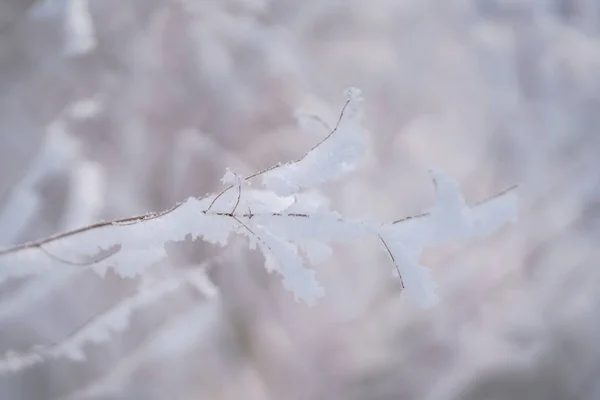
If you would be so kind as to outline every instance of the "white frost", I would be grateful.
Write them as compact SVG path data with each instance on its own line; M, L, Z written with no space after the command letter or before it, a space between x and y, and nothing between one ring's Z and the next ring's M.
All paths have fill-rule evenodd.
M401 275L405 286L405 292L408 297L426 307L433 305L438 301L435 291L436 286L430 278L430 270L420 265L421 252L427 247L439 246L445 243L453 241L461 242L471 238L487 236L508 222L516 221L517 209L516 194L512 190L472 208L467 206L464 198L460 192L457 183L438 171L432 172L436 190L436 203L428 214L396 223L382 226L380 236L385 241Z
M361 115L356 105L362 101L359 89L349 89L347 93L347 103L336 129L322 142L310 151L300 160L282 165L267 172L262 175L262 181L266 188L282 196L287 196L298 192L303 189L310 188L328 181L337 179L355 169L364 152L366 145L363 128L360 123Z

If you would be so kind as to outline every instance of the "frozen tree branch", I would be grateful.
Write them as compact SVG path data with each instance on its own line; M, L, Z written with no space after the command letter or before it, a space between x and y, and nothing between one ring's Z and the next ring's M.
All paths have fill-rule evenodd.
M302 157L290 163L279 164L242 178L228 170L222 181L229 186L219 193L202 198L192 198L164 212L99 223L38 241L0 251L0 283L12 278L32 278L39 275L90 269L103 276L110 267L120 277L133 277L145 274L149 267L166 258L164 244L169 241L182 240L188 235L225 247L232 233L248 237L251 248L258 248L264 254L266 270L280 274L284 286L300 301L313 306L326 292L318 281L316 271L305 266L332 254L327 244L334 242L347 242L369 236L379 238L400 278L400 284L406 296L424 306L436 304L435 285L430 278L430 270L420 265L420 254L426 247L488 235L516 217L516 193L512 188L472 207L468 207L455 182L438 171L432 171L436 194L435 206L428 212L388 223L352 220L307 200L302 191L339 178L355 169L365 148L364 130L360 122L360 91L351 89L336 125L330 133ZM84 357L80 347L84 342L107 340L111 331L125 329L128 313L158 297L166 290L175 290L180 283L164 282L165 287L150 294L143 292L97 317L91 325L84 327L63 343L35 349L24 355L8 354L0 363L0 372L18 370L50 356ZM261 176L264 189L250 189L250 179Z

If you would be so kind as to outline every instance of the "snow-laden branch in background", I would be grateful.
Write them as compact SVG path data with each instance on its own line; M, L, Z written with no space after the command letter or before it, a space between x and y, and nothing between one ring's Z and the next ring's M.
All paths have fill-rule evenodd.
M76 138L69 134L62 119L57 119L48 125L45 138L39 153L22 180L11 190L4 206L0 211L0 245L9 245L14 243L30 224L38 212L42 201L39 195L37 187L47 178L61 172L74 168L75 164L81 153L81 144Z
M154 333L140 344L133 352L120 359L117 364L109 369L107 374L87 384L82 388L64 396L60 400L79 400L110 397L120 394L123 386L141 365L157 360L171 359L180 357L196 347L198 343L206 342L207 327L213 326L218 317L219 307L211 306L213 304L200 303L187 310L179 311Z
M100 98L96 96L71 103L57 115L55 119L47 125L44 140L40 150L21 181L11 189L0 211L0 246L15 244L35 219L44 201L39 192L45 181L60 174L68 174L71 188L66 213L61 224L63 229L72 229L89 224L98 219L102 204L105 186L105 173L100 164L84 159L81 141L69 131L67 118L81 120L95 116L102 111L102 103Z
M68 0L38 0L32 4L28 11L29 16L35 19L45 19L54 18L61 15L61 14L66 8Z
M7 352L0 360L0 375L10 372L15 372L42 362L46 359L62 357L77 361L85 360L83 349L85 344L107 342L110 338L112 333L123 332L128 327L130 318L134 312L159 301L170 293L174 293L184 285L190 284L197 290L201 292L206 299L213 299L216 295L216 290L201 267L182 272L174 273L172 277L142 285L135 294L119 302L112 307L97 315L62 342L50 345L36 346L26 353Z
M66 7L66 11L64 27L65 31L65 46L64 51L67 56L75 56L85 54L94 50L97 44L95 30L89 8L89 0L68 0Z
M363 129L359 117L360 91L354 89L347 91L347 100L335 128L304 156L291 163L279 164L243 178L228 170L223 179L227 189L201 199L191 198L165 212L100 223L35 242L0 251L0 283L12 278L29 278L57 272L92 270L103 276L110 267L120 277L133 277L145 274L149 267L166 258L164 243L183 239L188 235L225 247L232 233L248 237L251 248L258 248L264 254L267 271L280 274L284 286L300 301L313 306L326 292L317 279L317 272L306 265L324 261L332 252L329 246L332 242L348 242L370 236L380 240L399 276L399 285L407 297L425 306L432 306L437 300L428 269L419 264L421 253L427 246L438 246L446 242L487 235L516 218L516 196L514 190L509 190L469 209L458 188L458 184L439 172L433 172L436 194L436 203L430 212L387 223L351 220L315 202L308 189L343 176L355 168L364 149ZM263 189L251 188L252 179L262 177ZM12 365L17 364L13 356Z

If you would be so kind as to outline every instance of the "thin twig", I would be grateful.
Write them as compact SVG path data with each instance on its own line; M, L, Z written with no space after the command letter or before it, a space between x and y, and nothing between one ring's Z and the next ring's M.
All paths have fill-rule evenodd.
M397 270L400 280L402 289L404 289L405 288L402 276L400 270L399 266L396 261L389 247L386 242L381 235L377 235L385 247L393 263Z
M258 235L249 227L245 224L236 216L232 216L235 220L249 232L259 241L262 243L273 253L273 251L269 245Z
M108 253L98 258L87 261L78 262L76 261L70 261L63 258L55 255L50 252L42 246L37 247L45 254L50 258L54 260L68 265L77 266L89 266L98 263L107 259L119 252L122 246L119 244L111 247L116 247L116 250L107 252ZM102 248L101 250L98 254L102 253Z
M306 118L309 118L317 122L323 127L327 130L329 131L332 129L326 121L325 121L317 115L307 113L302 115ZM295 114L298 116L299 118L299 114Z
M474 208L489 202L506 194L518 188L518 185L515 184L489 197L475 203L470 207ZM400 219L393 221L392 224L395 224L405 222L409 220L414 219L430 216L431 214L430 212L426 212L417 215L404 217ZM433 183L437 186L435 179Z
M80 228L62 233L56 234L40 240L33 241L3 249L0 249L0 256L16 252L27 249L38 248L43 245L58 240L95 229L110 226L123 226L132 225L161 217L174 211L185 203L180 203L167 210L157 213L150 213L138 216L124 218L100 222Z
M339 115L338 119L334 128L327 136L314 146L313 147L310 151L304 154L299 160L298 160L294 162L298 162L305 158L308 154L317 148L323 143L329 139L338 129L344 115L346 109L351 100L352 99L347 99Z
M311 149L296 160L283 164L276 164L264 169L249 175L244 178L244 181L247 181L251 179L264 174L272 170L279 168L283 166L297 163L303 160L309 153L313 151L320 146L332 136L338 129L347 107L351 100L352 99L347 99L341 111L336 124L332 131L323 139L311 148ZM209 205L208 210L211 210L214 205L218 199L228 191L237 185L231 185L219 192Z
M424 213L412 216L409 216L393 221L392 224L396 224L400 223L405 222L412 219L416 219L428 216L431 214L428 212L426 213Z
M241 195L242 187L241 181L238 176L238 175L234 173L234 174L238 180L239 181L237 187L238 185L238 196L236 202L232 211L231 214L235 214L235 210L236 211L241 199Z
M475 207L500 197L512 191L517 189L519 186L515 184L495 194L494 195L479 201L472 206Z

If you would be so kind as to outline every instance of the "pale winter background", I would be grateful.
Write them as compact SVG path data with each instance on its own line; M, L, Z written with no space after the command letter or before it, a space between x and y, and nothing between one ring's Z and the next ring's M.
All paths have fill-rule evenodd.
M187 197L218 191L225 166L245 173L300 156L322 137L299 131L293 115L300 108L334 121L343 103L342 90L350 85L362 88L370 148L356 175L325 188L333 207L353 217L388 220L425 211L432 203L432 185L426 170L436 166L457 179L470 202L476 202L514 184L520 184L520 221L489 238L427 252L424 258L439 285L440 305L427 311L402 299L385 253L372 243L337 248L335 258L317 273L328 293L315 309L298 305L262 267L263 256L245 249L242 238L223 251L192 241L168 244L169 262L180 268L205 262L219 296L211 299L191 287L174 292L134 315L131 327L104 343L85 346L86 361L52 360L0 378L0 398L10 400L97 399L244 399L595 400L600 398L600 160L600 2L593 0L2 0L0 7L0 246L16 244L106 219L162 210ZM26 351L32 344L57 342L132 291L136 281L84 273L32 282L18 282L0 291L0 351Z

